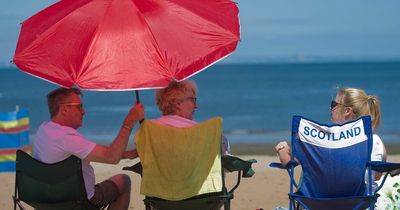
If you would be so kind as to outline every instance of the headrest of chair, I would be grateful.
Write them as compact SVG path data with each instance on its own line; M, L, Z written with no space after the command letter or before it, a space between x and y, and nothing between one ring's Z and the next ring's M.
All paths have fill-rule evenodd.
M297 136L298 139L303 142L321 147L334 149L335 148L341 148L351 146L359 143L368 140L368 135L372 135L371 124L371 118L367 116L362 117L354 121L348 122L344 124L338 125L328 125L320 124L314 121L305 118L300 116L293 116L293 131Z

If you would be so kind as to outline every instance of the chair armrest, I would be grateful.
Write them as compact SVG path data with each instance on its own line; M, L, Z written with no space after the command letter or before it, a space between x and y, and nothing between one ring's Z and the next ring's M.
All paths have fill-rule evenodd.
M396 163L379 161L371 161L367 164L370 165L372 170L379 172L388 172L392 177L399 174L400 172L400 163Z
M285 166L280 163L278 163L274 162L269 164L270 167L282 169L288 170L289 169L293 166L294 167L298 166L298 162L294 160L289 161L286 165L287 166Z
M395 169L397 170L393 170L390 172L388 173L392 176L390 177L393 177L400 174L400 169Z
M242 177L246 178L247 177L252 177L254 174L255 173L253 169L252 168L252 164L257 162L257 159L243 160L238 157L230 155L224 155L221 157L222 161L222 167L225 169L230 172L238 171L242 171L243 172Z
M254 159L251 159L246 161L234 156L229 155L225 155L223 156L222 157L222 167L227 170L231 172L236 171L242 171L243 173L242 177L252 177L255 173L253 169L252 168L252 164L258 161ZM142 176L143 169L140 161L137 163L131 166L123 167L123 170L126 170L134 172Z
M269 166L270 167L282 169L286 169L287 168L280 163L274 162L272 163L270 163Z
M139 162L131 166L123 167L123 170L128 170L136 173L140 175L141 176L142 176L143 168L141 164L141 162Z

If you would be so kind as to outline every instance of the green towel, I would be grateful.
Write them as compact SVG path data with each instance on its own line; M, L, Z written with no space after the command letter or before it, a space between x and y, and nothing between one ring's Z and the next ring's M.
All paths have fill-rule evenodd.
M144 121L138 130L134 140L137 146L137 150L143 167L143 173L141 185L141 194L148 196L161 198L168 200L181 200L205 193L218 192L222 190L221 150L222 118L213 118L194 126L186 128L178 128L165 125L161 125L150 121Z

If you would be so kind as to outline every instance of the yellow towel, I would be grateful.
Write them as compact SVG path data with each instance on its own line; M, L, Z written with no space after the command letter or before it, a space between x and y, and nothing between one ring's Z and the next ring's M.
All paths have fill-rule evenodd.
M222 118L213 118L199 124L188 128L177 128L159 124L149 121L144 121L141 125L136 134L134 140L137 146L137 150L143 167L143 172L141 186L141 194L148 196L161 198L168 200L182 200L194 196L206 193L214 192L218 192L222 190L221 153Z

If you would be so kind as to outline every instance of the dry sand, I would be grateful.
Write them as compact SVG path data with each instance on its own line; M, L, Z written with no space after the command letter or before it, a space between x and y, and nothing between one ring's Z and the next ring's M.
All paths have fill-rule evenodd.
M286 171L271 168L267 166L269 163L278 161L277 156L255 155L248 156L244 155L243 154L242 159L249 159L253 158L257 159L258 163L254 164L253 167L256 173L252 178L243 178L240 185L236 190L231 204L233 210L244 210L262 208L266 210L270 210L278 206L288 207L288 203L287 194L289 186L289 180ZM144 197L139 194L140 182L140 176L131 172L123 171L122 167L131 165L137 162L137 160L123 160L118 165L94 164L97 182L107 178L118 173L128 173L132 180L132 192L130 208L128 209L145 209L142 200ZM0 173L1 186L0 191L0 210L4 210L13 209L12 196L14 193L14 185L15 173ZM236 174L228 174L227 181L228 188L233 185L236 180L237 175ZM396 162L400 162L400 155L389 155L388 161Z

